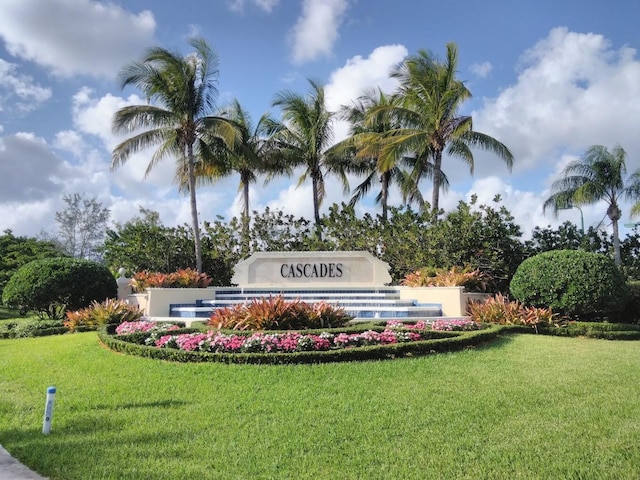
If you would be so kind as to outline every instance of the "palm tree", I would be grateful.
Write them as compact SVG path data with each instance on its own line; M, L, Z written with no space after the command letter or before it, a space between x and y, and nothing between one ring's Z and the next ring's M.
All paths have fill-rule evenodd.
M365 197L376 181L380 182L380 191L376 197L376 203L380 203L382 210L382 220L386 223L388 215L388 200L390 187L394 182L402 188L405 201L423 203L422 197L418 189L412 189L412 183L401 165L407 161L407 157L383 156L379 148L380 140L389 131L396 127L390 113L375 116L374 121L367 121L368 112L372 109L384 106L391 106L394 99L386 95L379 89L377 90L368 90L349 106L343 106L341 110L341 116L351 124L351 131L349 137L333 147L332 149L352 150L354 157L353 162L349 169L350 173L364 174L365 178L355 189L349 205L353 206Z
M582 206L604 201L608 204L606 214L612 222L613 232L614 260L616 264L621 265L621 259L618 222L622 215L619 203L622 198L637 201L640 197L640 171L635 171L625 183L626 167L626 153L622 147L617 144L610 152L605 146L599 145L590 146L580 159L572 161L564 168L562 173L563 177L553 182L550 195L543 204L543 211L551 208L556 215L559 210L575 206Z
M294 167L303 166L305 170L298 180L298 187L310 176L312 182L314 215L317 237L321 240L321 223L319 210L326 193L324 177L328 172L338 176L346 193L349 189L349 184L345 173L350 156L328 150L333 140L333 113L326 108L324 86L310 79L311 93L305 97L290 91L283 91L277 94L272 106L281 107L282 119L279 125L272 126L275 161L272 167L274 171L291 172Z
M249 189L250 185L256 182L259 174L267 171L267 157L269 129L274 121L268 114L263 114L254 127L249 113L242 108L237 98L227 107L221 110L220 115L225 118L235 126L237 133L233 145L229 148L222 144L217 157L203 160L196 163L196 178L199 183L211 183L234 172L240 175L239 188L242 193L241 199L242 209L241 214L242 222L243 254L247 254L249 250L249 241L250 206ZM216 131L211 141L216 142Z
M447 43L447 60L440 62L430 53L422 50L399 65L391 75L400 81L398 106L386 106L373 109L370 113L370 122L383 111L392 109L394 116L398 119L399 127L389 132L381 142L382 153L386 156L406 155L414 158L410 176L416 187L423 177L431 178L433 182L433 189L431 205L434 219L438 217L440 189L444 187L442 165L444 154L462 159L468 166L473 175L474 161L472 148L480 148L494 153L506 163L508 168L512 167L513 155L505 145L490 136L473 130L472 117L459 115L458 111L465 100L470 98L471 94L462 81L455 78L458 59L457 48L454 43Z
M197 272L202 272L202 256L195 187L196 183L195 168L196 158L208 158L216 156L212 149L219 148L205 139L213 133L227 145L232 144L236 134L234 126L224 118L209 115L213 110L217 93L216 84L218 73L216 56L203 39L194 39L189 43L196 51L186 56L158 47L150 48L141 61L130 63L122 68L119 74L122 88L131 85L140 89L145 95L149 103L124 107L115 113L112 122L113 133L132 135L113 149L111 168L115 169L122 165L135 153L157 146L146 169L145 178L162 159L169 157L176 159L176 179L181 178L181 172L187 171Z

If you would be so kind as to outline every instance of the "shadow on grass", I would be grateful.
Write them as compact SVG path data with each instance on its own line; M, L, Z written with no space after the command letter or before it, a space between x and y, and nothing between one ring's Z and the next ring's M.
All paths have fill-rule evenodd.
M95 409L107 410L120 409L153 408L172 408L187 405L187 402L183 401L175 400L160 400L162 401L146 402L134 403L130 403L118 405L97 405Z

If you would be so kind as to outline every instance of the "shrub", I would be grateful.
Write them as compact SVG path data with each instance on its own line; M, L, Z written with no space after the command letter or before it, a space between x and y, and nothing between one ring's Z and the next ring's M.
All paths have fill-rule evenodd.
M71 331L77 330L81 326L93 329L101 325L116 324L120 324L123 322L133 322L138 320L142 317L143 313L137 306L130 305L121 300L112 299L108 299L101 303L93 301L91 306L77 311L69 311L66 313L67 319L63 324Z
M468 308L470 315L475 322L486 323L492 323L502 325L521 325L530 326L536 328L541 325L549 325L554 323L555 317L551 309L524 306L519 301L509 301L507 297L500 294L488 298L484 303L476 302L470 304Z
M151 272L145 271L136 273L131 283L132 287L135 292L141 292L148 288L206 288L213 280L205 273L199 273L195 270L187 268L179 270L175 272L167 274L158 272Z
M117 295L117 288L115 279L108 268L92 261L70 258L51 258L33 261L23 266L12 276L4 289L2 299L5 304L12 307L18 308L23 312L33 310L42 318L46 317L54 319L62 319L66 310L75 310L86 307L93 301L102 301Z
M221 329L246 330L291 330L340 327L352 319L343 309L323 302L308 304L299 300L287 302L282 295L252 300L249 304L240 304L230 307L218 309L211 315L208 325Z
M400 284L404 286L415 287L430 287L428 286L438 287L463 286L472 291L485 291L489 277L478 269L473 270L468 267L453 267L451 270L426 267L408 274L401 280Z
M618 321L625 323L640 323L640 281L631 281L627 284L629 291L629 299L624 309L619 316Z
M576 250L558 250L541 253L525 260L518 268L510 284L511 293L516 299L528 306L539 307L548 307L563 315L576 316L586 320L614 316L627 304L628 290L623 275L610 258L605 255Z

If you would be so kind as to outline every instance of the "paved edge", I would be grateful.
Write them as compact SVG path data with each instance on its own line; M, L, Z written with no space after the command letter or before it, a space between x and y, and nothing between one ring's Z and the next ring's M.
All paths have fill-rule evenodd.
M0 444L0 478L3 480L48 480L44 477L31 470L17 460L5 449Z

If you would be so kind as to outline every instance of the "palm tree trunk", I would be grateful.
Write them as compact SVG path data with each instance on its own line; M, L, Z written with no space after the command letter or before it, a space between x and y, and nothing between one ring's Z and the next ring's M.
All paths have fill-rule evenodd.
M196 264L196 269L198 273L202 273L202 257L201 244L198 215L195 190L196 186L196 181L193 149L193 145L189 144L187 148L188 176L191 212L192 218L192 225L194 237Z
M249 182L243 179L243 199L242 222L242 244L243 256L248 255L250 242L249 235Z
M437 150L434 155L434 167L433 180L432 205L432 216L434 223L437 223L439 210L439 196L441 184L441 174L442 154L442 150Z
M317 238L320 242L322 239L322 234L320 221L319 206L318 180L315 174L312 174L312 187L314 214L316 233Z
M383 223L387 224L388 210L388 192L390 180L390 171L387 171L382 174L381 179L381 195L382 217Z
M614 261L616 265L621 266L622 264L620 247L619 232L618 220L614 218L612 221L613 229L613 239L614 257Z

